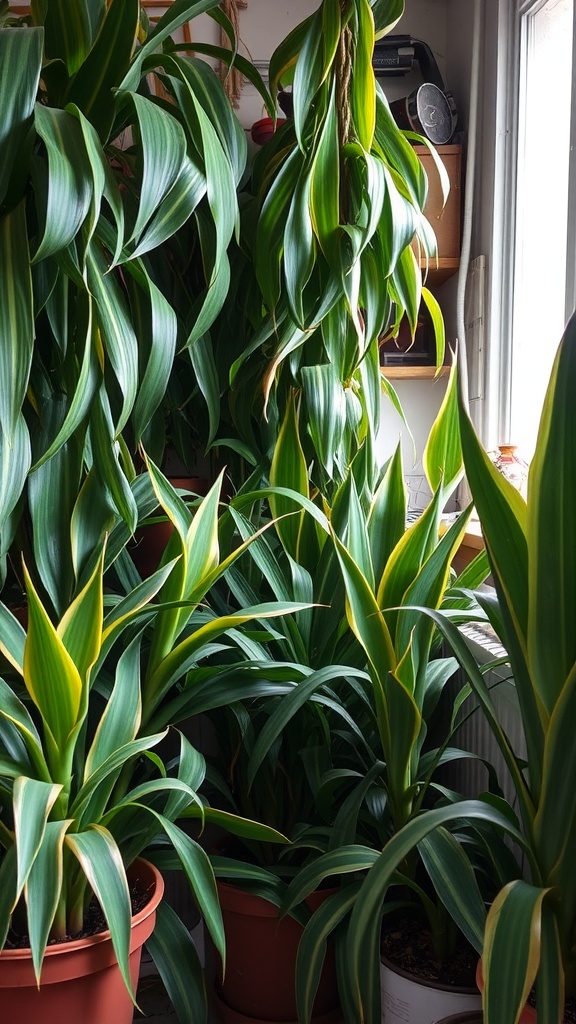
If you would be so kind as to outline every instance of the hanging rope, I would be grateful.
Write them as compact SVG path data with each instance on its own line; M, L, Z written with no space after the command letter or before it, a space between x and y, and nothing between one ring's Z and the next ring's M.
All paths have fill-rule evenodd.
M221 67L221 74L225 90L233 107L238 110L242 89L242 74L234 66L230 71L223 61ZM247 9L247 0L222 0L221 7L231 22L238 42L239 32L239 9ZM229 38L221 28L221 46L229 46Z

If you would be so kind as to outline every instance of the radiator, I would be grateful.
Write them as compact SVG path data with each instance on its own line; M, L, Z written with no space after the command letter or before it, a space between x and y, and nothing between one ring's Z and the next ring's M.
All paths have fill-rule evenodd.
M465 703L459 715L463 721L454 737L454 744L485 759L495 767L501 787L507 800L514 807L516 802L514 788L502 755L482 712L473 695ZM525 754L524 738L516 691L508 664L490 668L485 675L500 723L518 757L523 758ZM480 624L471 624L461 628L473 655L480 666L505 656L506 652L491 629ZM471 759L462 759L454 763L453 787L465 797L474 798L483 790L487 788L488 776L486 768L479 762ZM465 682L460 672L456 677L455 691Z

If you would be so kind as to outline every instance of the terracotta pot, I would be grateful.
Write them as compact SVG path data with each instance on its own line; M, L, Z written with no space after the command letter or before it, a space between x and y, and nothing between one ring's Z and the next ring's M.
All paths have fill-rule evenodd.
M477 989L454 986L444 986L437 983L421 979L403 970L383 957L381 963L382 1020L386 1024L434 1024L443 1018L460 1012L481 1011L481 997Z
M0 1016L3 1024L75 1024L132 1024L134 1008L117 964L109 931L85 938L49 946L46 951L41 976L41 987L37 988L29 949L4 950L0 951ZM157 869L146 861L138 859L128 873L131 880L140 879L146 889L154 887L154 893L147 905L133 917L130 947L130 973L133 985L137 984L142 946L154 929L156 908L163 894L164 883Z
M165 520L141 527L135 532L134 542L129 548L131 556L142 578L147 578L157 569L163 553L173 532L173 527L171 521ZM199 477L167 477L174 488L190 491L204 497L208 492L211 483L205 478ZM155 514L162 515L163 511L159 508Z
M226 938L227 961L225 978L217 988L216 997L217 1009L224 1024L247 1024L267 1022L296 1022L295 971L297 949L303 928L290 916L278 921L278 909L267 901L226 883L217 881ZM334 952L330 942L314 1006L314 1021L318 1024L340 1019ZM335 889L311 894L307 901L311 910L315 910Z
M531 1006L527 1004L522 1011L519 1019L518 1024L537 1024L537 1017L536 1010ZM479 990L482 994L484 990L484 982L482 968L482 962L481 958L478 962L476 970L476 982Z

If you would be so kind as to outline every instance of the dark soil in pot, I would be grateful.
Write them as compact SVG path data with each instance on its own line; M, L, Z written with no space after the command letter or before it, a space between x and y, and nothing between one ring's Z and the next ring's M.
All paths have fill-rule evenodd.
M108 929L108 924L98 901L93 897L84 917L84 926L80 932L74 936L68 935L61 938L49 938L48 946L64 943L96 935ZM139 913L148 904L154 893L154 887L146 886L137 878L130 884L130 894L132 913L132 917ZM4 948L9 949L20 949L29 948L30 942L28 935L15 934L12 930L7 937Z
M408 915L402 915L389 922L384 919L381 948L382 955L394 965L422 980L438 983L444 986L467 987L475 988L475 974L478 955L463 936L459 936L454 956L448 962L439 962L434 953L430 931L415 917Z

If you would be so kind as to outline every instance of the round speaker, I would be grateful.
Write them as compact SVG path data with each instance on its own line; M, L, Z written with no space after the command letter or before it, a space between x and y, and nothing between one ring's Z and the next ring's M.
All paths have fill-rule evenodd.
M443 91L437 86L432 83L424 83L407 97L397 100L390 104L392 112L400 128L409 128L428 138L434 145L442 145L449 141L453 133L453 125L452 114L449 103Z

